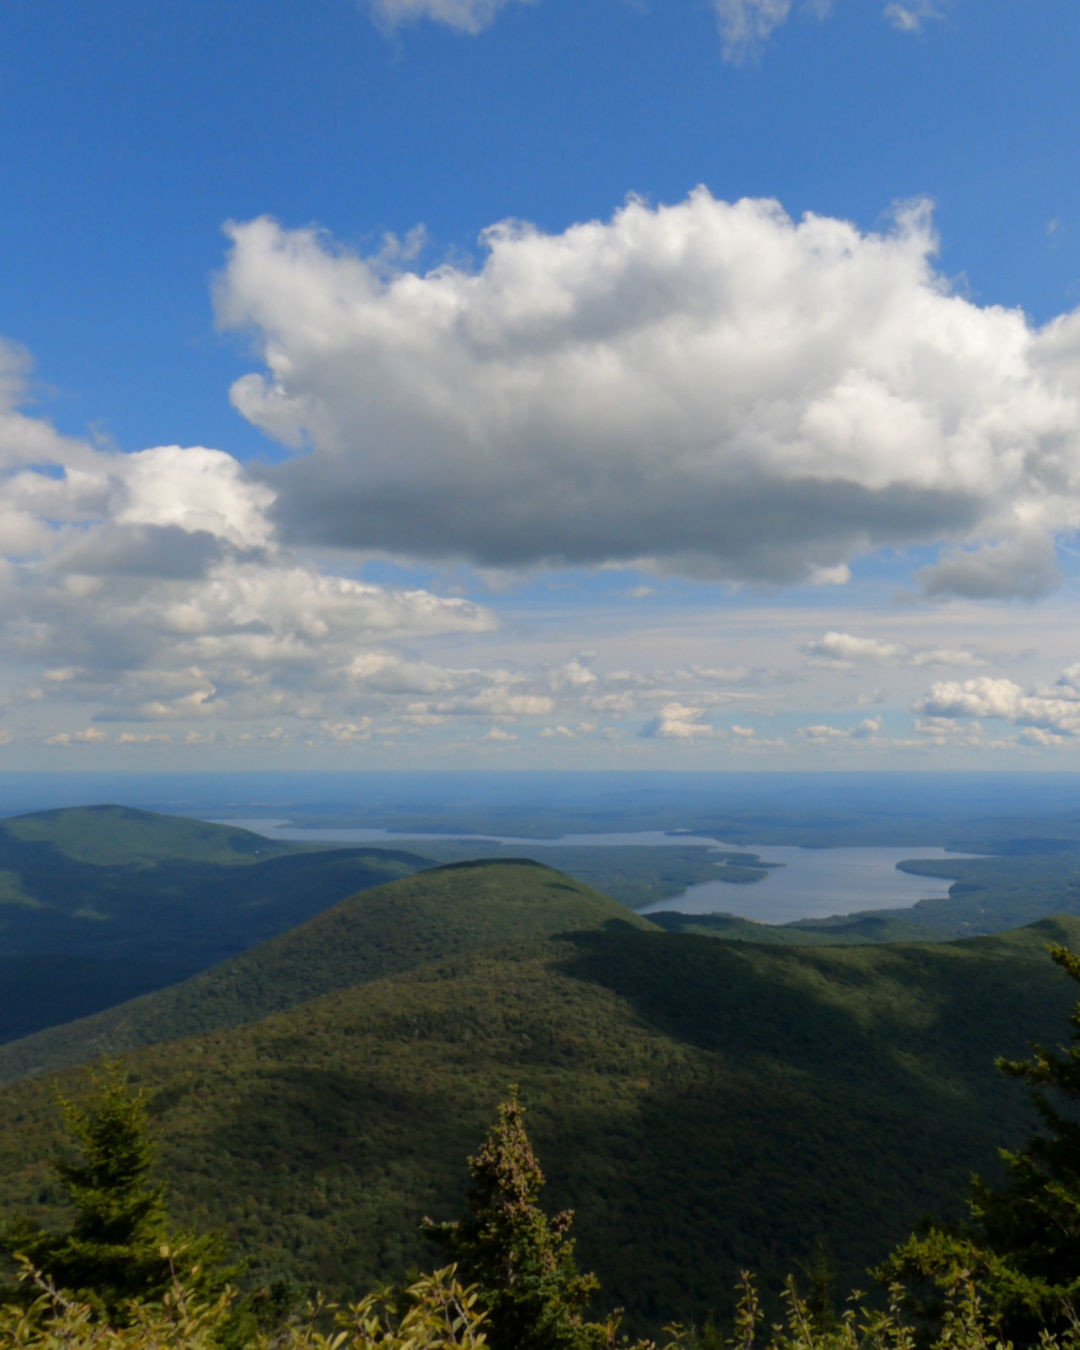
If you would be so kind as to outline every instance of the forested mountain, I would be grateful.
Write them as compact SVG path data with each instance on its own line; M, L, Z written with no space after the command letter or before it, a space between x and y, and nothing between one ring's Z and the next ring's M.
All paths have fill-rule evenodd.
M809 1258L816 1238L826 1234L844 1284L865 1284L865 1266L902 1238L923 1212L941 1213L961 1204L970 1168L993 1169L998 1144L1022 1137L1032 1124L1027 1101L993 1070L995 1054L1023 1055L1028 1036L1058 1036L1072 993L1044 953L1048 940L1080 944L1080 922L1067 917L995 937L952 943L790 948L663 933L547 868L502 864L431 871L349 903L187 986L186 1004L153 1006L179 991L151 995L124 1014L154 1036L178 1013L217 1030L144 1047L128 1056L132 1075L147 1091L179 1220L222 1229L251 1263L251 1278L284 1273L332 1289L365 1288L432 1258L417 1233L420 1218L452 1215L460 1197L464 1159L513 1081L530 1109L530 1130L550 1180L550 1205L575 1207L582 1265L599 1273L608 1298L647 1320L721 1305L744 1264L772 1280ZM51 1082L36 1076L0 1091L0 1199L6 1209L56 1198L43 1165L56 1129ZM267 1017L259 1014L293 996L305 999ZM68 1092L79 1076L68 1070L59 1080Z
M0 1043L90 1013L145 992L168 985L290 927L349 894L431 865L426 859L405 851L369 848L325 849L277 843L245 830L113 806L53 810L0 822Z
M328 993L415 968L431 961L447 960L517 937L550 936L568 929L578 931L616 921L648 929L653 926L603 895L539 863L499 861L447 866L363 892L333 906L298 927L177 984L66 1025L51 1028L0 1048L0 1082L84 1062L101 1054L113 1055L146 1045L241 1025Z

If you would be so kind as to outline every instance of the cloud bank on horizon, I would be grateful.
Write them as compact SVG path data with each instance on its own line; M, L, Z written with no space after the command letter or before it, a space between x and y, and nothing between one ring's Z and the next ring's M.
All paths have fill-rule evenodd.
M626 565L714 580L782 585L845 581L852 561L877 549L943 546L939 559L919 570L914 581L927 595L1037 599L1057 584L1054 538L1080 527L1080 312L1035 328L1020 311L980 306L953 291L931 264L936 244L926 203L904 207L886 234L863 234L846 222L814 215L793 222L774 201L721 202L701 188L680 204L654 207L632 199L607 222L592 221L553 235L514 221L486 230L479 268L443 265L425 273L346 252L313 230L286 230L268 218L231 226L232 251L216 292L219 323L251 332L267 370L240 378L230 391L235 408L268 436L301 453L267 475L277 493L275 515L288 537L312 544L464 560L481 567Z

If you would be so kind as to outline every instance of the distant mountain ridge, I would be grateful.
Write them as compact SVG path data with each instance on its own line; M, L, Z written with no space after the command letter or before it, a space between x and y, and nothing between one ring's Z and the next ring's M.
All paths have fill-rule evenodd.
M0 820L0 1043L168 985L293 925L344 896L431 865L429 860L406 850L374 848L322 848L271 841L246 830L114 805L62 809Z

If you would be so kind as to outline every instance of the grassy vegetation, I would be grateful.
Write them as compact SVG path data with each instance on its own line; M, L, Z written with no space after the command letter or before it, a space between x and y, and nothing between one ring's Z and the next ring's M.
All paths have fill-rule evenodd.
M1032 1125L1022 1091L1011 1094L992 1067L995 1054L1023 1055L1027 1036L1056 1037L1070 1003L1070 989L1044 956L1046 941L1080 942L1080 922L1067 918L996 937L952 943L803 948L732 943L660 932L539 868L518 867L520 887L544 883L552 935L501 940L496 931L521 927L532 901L514 900L505 865L432 872L381 892L382 900L413 887L412 907L385 904L386 951L394 953L396 920L415 933L438 921L444 944L460 922L482 945L376 978L375 957L365 968L367 979L242 1026L139 1050L129 1057L133 1078L148 1089L179 1222L222 1229L252 1261L253 1278L289 1272L330 1290L366 1288L430 1259L417 1237L418 1221L456 1213L467 1155L512 1081L519 1083L554 1208L575 1206L581 1265L599 1273L607 1296L646 1322L724 1304L740 1266L758 1268L770 1288L826 1234L844 1285L865 1284L864 1268L905 1235L921 1214L961 1204L970 1167L992 1171L998 1143L1023 1136ZM0 1203L6 1206L56 1202L41 1161L56 1129L51 1084L36 1077L0 1091ZM319 942L317 922L300 931L307 952L290 957L287 938L268 946L264 977L271 983L328 960L364 911L340 906ZM359 954L373 941L370 922L354 945ZM243 978L257 984L258 961Z

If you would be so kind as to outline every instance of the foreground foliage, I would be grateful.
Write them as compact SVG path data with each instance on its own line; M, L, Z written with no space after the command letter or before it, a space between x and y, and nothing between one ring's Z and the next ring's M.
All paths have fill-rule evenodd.
M811 1296L801 1298L792 1278L785 1285L783 1322L765 1327L757 1287L744 1273L731 1332L669 1326L661 1343L620 1338L618 1312L594 1322L586 1314L599 1282L576 1268L568 1212L549 1219L537 1202L544 1178L524 1127L524 1112L514 1089L470 1164L465 1214L455 1222L424 1225L456 1261L397 1290L381 1290L345 1306L315 1304L303 1315L259 1317L251 1302L226 1284L220 1248L204 1237L169 1241L163 1187L151 1180L153 1157L143 1102L118 1066L108 1064L86 1106L61 1100L63 1116L78 1152L56 1164L74 1211L68 1228L50 1233L25 1222L7 1225L3 1244L19 1266L19 1283L0 1304L0 1350L417 1350L917 1350L1080 1350L1080 1323L1074 1311L1080 1205L1080 1127L1047 1098L1051 1089L1071 1104L1080 1096L1080 1002L1072 1012L1073 1044L1062 1054L1035 1045L1032 1060L999 1062L999 1068L1034 1087L1047 1131L1006 1156L1010 1177L997 1191L975 1180L972 1224L912 1240L893 1257L893 1267L934 1278L942 1299L932 1318L907 1312L903 1286L893 1283L885 1309L853 1305L839 1317L832 1308L828 1262L823 1247L808 1275ZM1052 958L1080 982L1080 957L1058 946Z
M1071 1328L1080 1302L1080 1000L1071 1013L1071 1045L1059 1052L1034 1044L1030 1060L997 1060L998 1069L1028 1085L1044 1128L1017 1150L1001 1150L1007 1180L996 1188L977 1176L972 1178L969 1221L911 1237L886 1263L887 1273L909 1279L920 1277L949 1286L961 1271L971 1271L987 1301L993 1319L1009 1336L1031 1339L1043 1328ZM1073 981L1080 984L1080 956L1059 944L1049 948L1052 959Z
M480 1301L489 1318L488 1332L493 1350L587 1350L611 1342L615 1320L601 1324L588 1321L584 1312L600 1284L594 1275L578 1273L569 1231L573 1215L566 1210L549 1220L536 1201L545 1180L524 1128L524 1112L515 1090L499 1108L498 1119L478 1153L469 1159L471 1180L466 1192L467 1213L462 1219L437 1225L426 1221L425 1227L453 1257L464 1275L480 1288Z
M451 1267L422 1277L400 1292L373 1293L348 1308L312 1309L307 1319L294 1319L271 1331L256 1329L241 1342L234 1341L235 1295L227 1289L211 1301L200 1296L174 1269L171 1282L158 1301L134 1301L127 1304L119 1322L96 1319L91 1305L75 1302L28 1267L24 1279L39 1295L26 1308L0 1308L0 1346L5 1350L219 1350L223 1343L241 1344L254 1350L423 1350L477 1350L487 1344L474 1290L462 1288ZM163 1247L162 1258L173 1262L175 1254Z
M157 1299L173 1284L174 1274L168 1244L179 1239L168 1230L164 1186L150 1178L154 1157L147 1131L145 1106L142 1096L129 1090L126 1076L118 1065L109 1062L100 1076L91 1076L95 1095L84 1106L59 1098L64 1121L77 1153L53 1163L73 1214L68 1227L55 1232L25 1218L0 1227L0 1254L27 1263L49 1287L68 1290L100 1317L115 1322L124 1320L122 1310L134 1300ZM222 1266L222 1247L211 1238L186 1236L182 1240L190 1261L192 1293L201 1294L223 1286L229 1273Z
M0 1292L0 1350L40 1347L44 1350L345 1350L381 1345L386 1350L449 1350L453 1347L488 1347L492 1350L659 1350L654 1341L631 1342L620 1333L618 1312L594 1314L598 1280L577 1268L567 1211L550 1219L538 1205L543 1176L524 1127L524 1112L514 1090L470 1163L464 1215L455 1221L425 1224L427 1233L455 1262L396 1291L384 1290L342 1307L317 1303L303 1316L288 1315L288 1301L270 1291L260 1297L234 1292L220 1245L209 1239L174 1234L166 1216L164 1188L154 1178L145 1102L118 1066L106 1064L87 1103L59 1100L71 1143L54 1167L68 1207L65 1222L50 1229L22 1220L5 1226L0 1246L20 1269L20 1281ZM1071 1011L1071 1044L1054 1050L1035 1044L1028 1060L1001 1059L997 1067L1031 1088L1043 1129L1019 1149L1002 1154L1007 1174L1002 1184L973 1180L969 1221L932 1230L903 1244L886 1265L888 1274L901 1276L915 1299L896 1281L884 1310L861 1305L857 1294L842 1315L832 1304L830 1263L823 1243L803 1270L810 1286L804 1298L790 1279L784 1289L785 1318L776 1326L765 1326L756 1285L744 1276L731 1332L721 1332L713 1319L700 1328L669 1327L662 1342L666 1350L1004 1350L1080 1350L1080 1001ZM1080 956L1058 943L1050 955L1073 981L1080 984ZM646 970L615 972L643 998L648 994ZM933 1285L938 1301L928 1301L919 1281ZM693 1171L694 1156L680 1155L680 1165ZM668 1307L688 1307L676 1293ZM759 1090L761 1066L751 1066Z
M403 1279L415 1262L426 1268L449 1259L416 1234L423 1215L446 1220L458 1214L466 1154L474 1152L508 1083L519 1081L552 1212L574 1206L578 1258L638 1325L659 1327L675 1308L688 1318L725 1310L740 1267L758 1269L771 1307L779 1296L782 1273L810 1260L818 1234L827 1233L841 1288L852 1287L925 1214L962 1207L972 1166L992 1179L1000 1142L1024 1137L1036 1124L1022 1093L1002 1093L993 1055L1022 1056L1027 1035L1052 1039L1072 1002L1044 958L1047 940L1080 944L1076 920L964 943L800 950L723 943L608 922L618 909L545 868L502 865L433 872L362 897L232 967L238 982L200 983L197 1004L232 1006L237 991L274 993L313 974L346 980L350 963L397 960L407 945L433 936L474 950L333 992L245 1026L137 1051L128 1058L132 1081L144 1090L177 1220L184 1228L222 1230L257 1284L290 1278L335 1297ZM43 1162L57 1137L51 1085L45 1075L0 1090L0 1213L39 1206L45 1222L60 1223L63 1197ZM558 923L559 938L504 941L508 927ZM76 1095L78 1077L61 1077L64 1094Z
M705 1336L673 1325L659 1342L617 1340L613 1323L598 1344L604 1350L916 1350L1003 1350L1080 1350L1080 1328L1074 1323L1057 1335L1044 1331L1034 1340L1016 1344L1003 1340L985 1311L971 1279L958 1278L947 1291L940 1327L934 1336L918 1343L897 1286L886 1310L851 1309L831 1327L819 1328L806 1305L790 1286L784 1322L764 1328L756 1288L745 1277L733 1326L727 1335L713 1329ZM417 1279L402 1291L373 1293L347 1308L315 1308L271 1331L259 1330L243 1343L245 1350L490 1350L488 1320L478 1306L478 1290L462 1286L452 1266ZM230 1322L232 1293L227 1290L213 1300L200 1299L177 1274L159 1301L130 1303L121 1326L96 1320L89 1305L77 1303L27 1271L27 1279L39 1289L38 1297L25 1308L0 1307L0 1350L220 1350L222 1329Z

